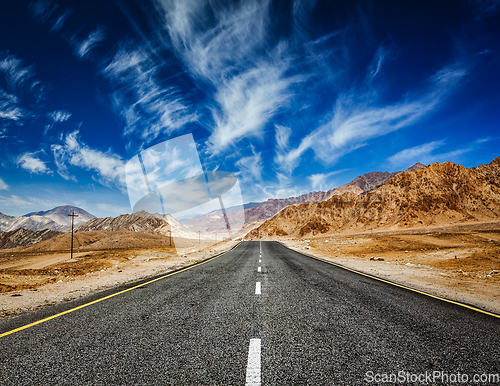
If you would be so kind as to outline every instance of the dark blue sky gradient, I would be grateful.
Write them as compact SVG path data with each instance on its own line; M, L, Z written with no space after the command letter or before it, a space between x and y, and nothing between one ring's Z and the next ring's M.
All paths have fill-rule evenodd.
M419 161L425 163L451 161L469 167L488 162L499 155L500 91L500 1L300 1L186 2L182 0L144 1L4 1L0 8L0 212L17 215L65 204L77 205L100 217L131 212L122 166L141 149L184 134L193 133L205 168L238 172L245 202L331 189L367 172L404 170Z

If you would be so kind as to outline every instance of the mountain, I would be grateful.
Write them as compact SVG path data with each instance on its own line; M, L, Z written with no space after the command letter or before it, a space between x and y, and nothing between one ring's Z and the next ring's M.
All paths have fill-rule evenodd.
M326 192L322 192L307 202L320 202L328 199L335 195L340 195L349 192L356 194L361 194L375 189L402 172L395 172L391 173L387 172L370 172L356 178L352 181L338 188L333 189ZM425 168L425 166L419 162L405 170L408 171L413 171Z
M349 192L341 195L336 195L320 203L307 203L296 206L289 206L246 236L253 239L259 235L304 237L302 236L334 233L340 230L396 229L468 222L492 221L500 219L500 156L488 164L468 169L450 162L432 164L424 168L417 168L397 174L377 189L358 195Z
M257 223L270 218L287 206L305 203L318 203L328 199L335 195L340 195L349 192L358 195L373 190L401 172L395 172L391 173L387 172L372 172L359 176L349 183L337 188L324 192L311 192L295 197L279 199L269 199L263 203L257 205L245 206L244 212L245 226L248 226L253 223ZM201 229L208 232L224 231L220 224L226 224L220 219L224 216L220 210L200 217L182 221L182 224L189 229ZM239 211L231 210L227 210L228 217L241 215L241 206ZM418 170L426 166L418 162L407 170Z
M75 251L104 250L115 249L147 248L166 247L170 246L170 240L168 236L146 233L127 231L91 231L75 233L73 239L73 244ZM64 251L69 252L72 237L70 233L65 233L52 238L17 250L17 252L32 253L54 251Z
M283 199L270 199L263 203L258 203L257 205L245 204L243 211L245 222L244 220L244 227L254 222L264 220L271 217L283 208L289 205L301 203L320 192L312 192L300 196ZM223 218L223 214L221 210L216 210L205 215L181 221L186 228L196 230L200 229L204 232L226 232L225 222ZM227 208L226 213L230 222L237 223L236 218L240 217L242 210L241 206Z
M413 171L421 169L426 167L426 165L421 164L423 163L417 162L416 164L406 170L409 171Z
M17 247L22 246L26 246L44 241L57 236L64 234L62 232L54 231L46 229L39 231L34 231L21 228L12 231L0 233L0 249L8 249Z
M10 231L20 228L36 231L46 229L65 232L71 231L71 217L67 216L73 212L79 216L74 218L74 222L75 226L82 224L95 217L91 214L80 208L67 205L65 206L60 206L47 211L36 212L17 217L5 215L0 213L0 232Z
M169 214L161 214L157 213L153 214L143 211L132 214L127 214L116 217L94 218L76 228L74 232L103 231L132 231L153 234L170 235L170 229L173 237L199 239L199 234L188 230L172 216Z
M182 224L194 222L194 220L201 218L205 216L218 215L222 215L222 211L223 210L219 209L208 213L199 215L178 217L178 221ZM243 208L244 210L252 208L263 204L263 202L251 202L249 203L243 204ZM234 206L227 208L225 208L226 213L236 212L241 211L241 205L236 205L238 206Z

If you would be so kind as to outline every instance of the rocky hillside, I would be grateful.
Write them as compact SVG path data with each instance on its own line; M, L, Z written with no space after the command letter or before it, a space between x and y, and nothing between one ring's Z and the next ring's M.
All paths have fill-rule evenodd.
M123 215L117 217L95 218L76 228L74 232L103 231L132 231L152 234L169 235L170 229L172 232L172 237L188 238L195 239L199 237L198 233L192 232L188 230L173 217L168 214L151 214L145 211L141 211L136 213Z
M15 229L17 230L6 232L0 232L0 249L9 249L21 246L26 246L41 242L63 234L62 232L54 231L46 229L39 231L33 231L21 228Z
M328 199L335 195L341 195L349 192L357 195L371 191L381 186L386 182L401 172L395 172L391 173L387 172L372 172L359 176L349 183L326 192L322 192L316 196L306 202L320 202ZM425 168L425 166L419 162L406 170L409 171L413 171Z
M358 177L347 184L337 188L324 192L312 192L295 197L279 199L270 199L258 205L253 205L244 209L245 226L271 218L273 216L287 206L305 203L318 203L328 199L335 195L340 195L349 192L358 195L374 189L380 186L388 180L400 172L391 173L387 172L370 172ZM201 229L208 232L212 232L223 231L225 222L221 221L223 215L221 211L215 211L204 216L182 221L183 225L191 229ZM417 163L408 170L417 170L424 167L421 163ZM232 211L228 210L228 217L242 215L237 211Z
M65 206L60 206L47 211L35 212L27 214L23 216L10 216L0 213L0 232L11 231L20 228L36 231L46 229L65 232L71 231L71 217L67 216L73 212L79 216L74 218L74 224L77 226L86 222L94 217L93 215L80 208L67 205Z
M339 230L368 230L372 228L387 229L394 229L458 223L500 220L500 156L489 164L469 169L449 162L432 164L427 167L397 174L380 187L364 194L358 195L349 192L341 195L336 195L323 202L288 207L248 234L247 238L255 238L261 235L276 236L302 236L333 233Z
M170 240L168 236L156 234L128 231L89 231L87 232L79 232L74 234L73 241L75 252L90 250L95 250L141 248L170 247ZM56 251L69 251L71 244L71 233L65 233L45 241L17 249L15 252L24 252L28 253ZM175 247L175 238L171 243Z

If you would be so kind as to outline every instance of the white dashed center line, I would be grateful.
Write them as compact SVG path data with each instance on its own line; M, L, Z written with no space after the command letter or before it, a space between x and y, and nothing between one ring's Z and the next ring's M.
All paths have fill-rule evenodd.
M256 286L255 293L256 295L260 295L261 293L261 282L256 282Z
M259 263L261 263L261 259L259 259Z
M261 267L259 265L258 270L258 272L261 272Z
M251 339L249 347L248 360L246 374L246 386L261 386L261 339Z

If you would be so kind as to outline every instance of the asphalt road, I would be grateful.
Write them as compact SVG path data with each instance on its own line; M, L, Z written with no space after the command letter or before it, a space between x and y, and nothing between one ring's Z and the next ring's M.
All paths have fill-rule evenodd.
M0 385L243 385L326 385L380 384L384 374L405 375L406 380L397 384L416 384L409 381L422 374L440 371L452 381L460 373L472 378L473 374L500 374L500 319L397 287L306 257L275 242L245 242L235 249L209 262L23 330L0 338ZM45 309L42 313L27 315L0 322L0 334L61 310L59 306ZM70 308L77 303L66 303L63 307Z

